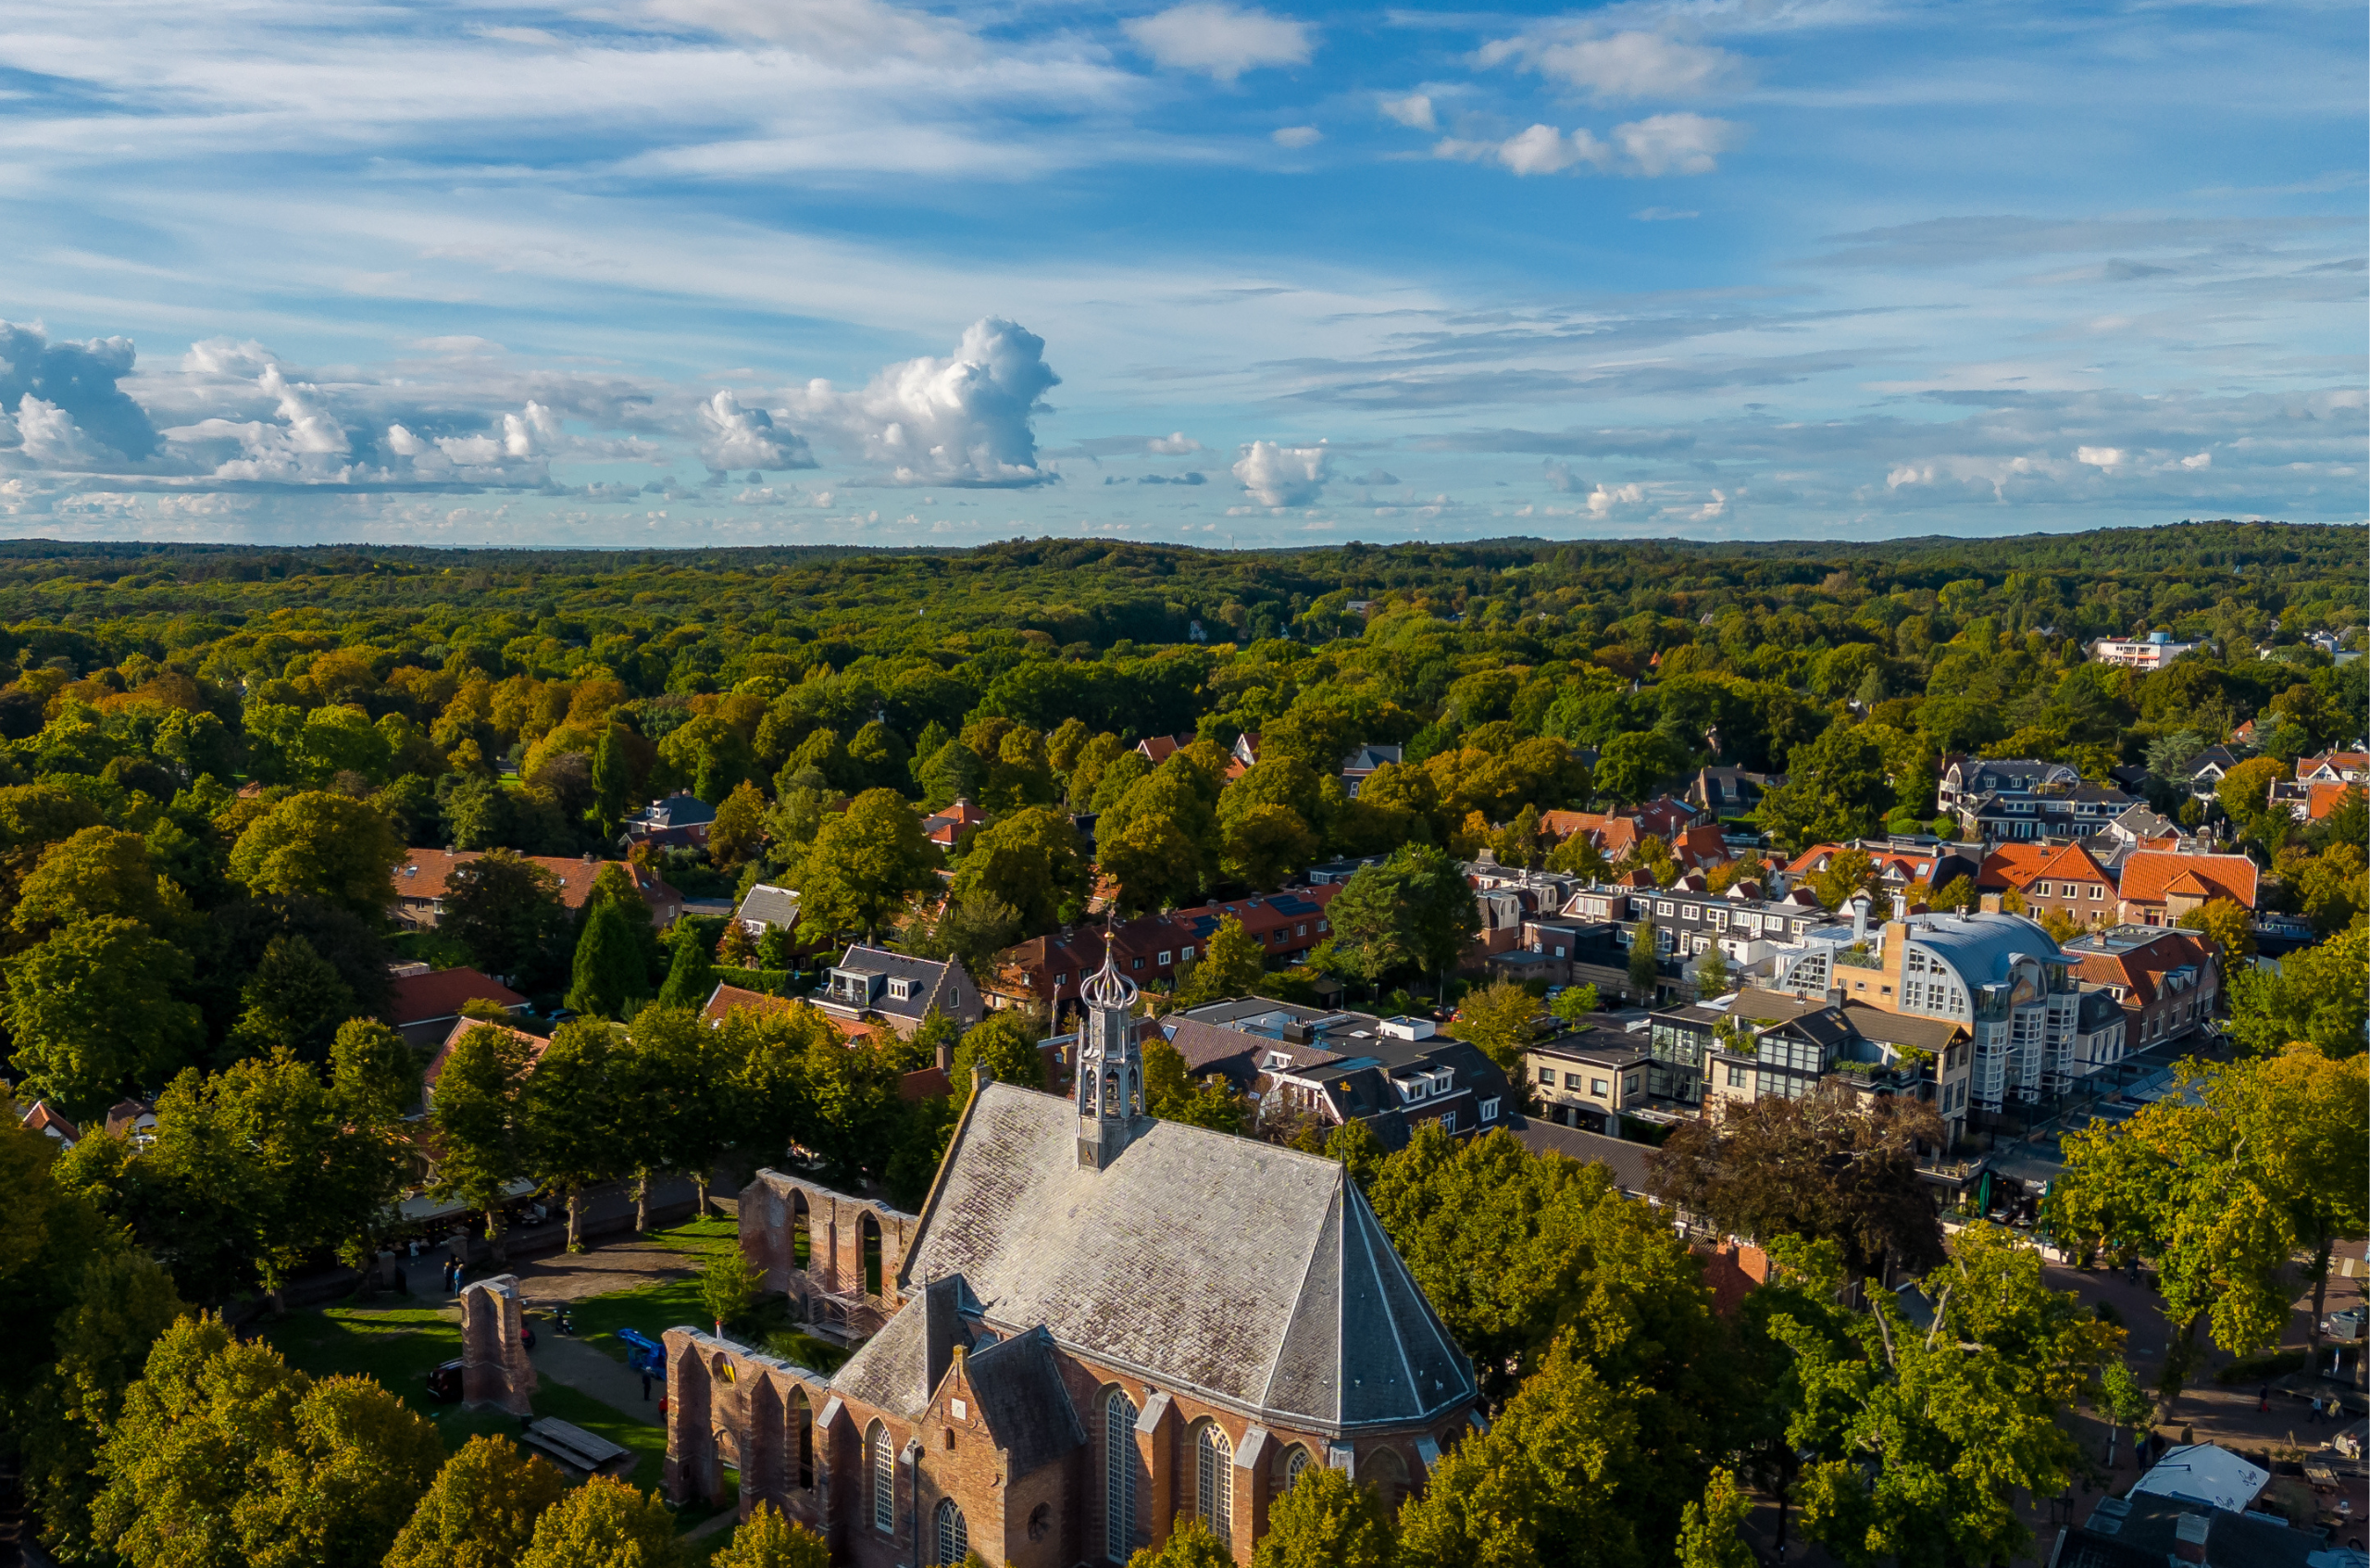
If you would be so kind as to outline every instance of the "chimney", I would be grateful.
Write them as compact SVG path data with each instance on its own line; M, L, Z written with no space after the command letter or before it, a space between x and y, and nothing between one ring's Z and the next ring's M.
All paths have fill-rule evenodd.
M1867 932L1867 921L1871 907L1869 900L1865 893L1854 897L1852 902L1852 937L1855 944L1865 941Z
M2178 1562L2203 1564L2208 1562L2207 1542L2211 1527L2211 1520L2203 1514L2184 1514L2176 1521L2176 1542L2174 1555Z
M934 1064L941 1073L951 1073L954 1040L942 1036L935 1047Z
M971 1093L976 1096L982 1092L992 1076L984 1058L975 1059L971 1072Z

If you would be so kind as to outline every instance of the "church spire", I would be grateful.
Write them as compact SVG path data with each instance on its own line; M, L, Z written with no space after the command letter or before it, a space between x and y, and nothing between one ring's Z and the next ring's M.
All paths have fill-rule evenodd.
M1143 1069L1131 1013L1139 989L1118 972L1106 928L1104 964L1079 989L1086 1014L1080 1028L1076 1074L1077 1107L1079 1120L1079 1158L1081 1167L1105 1169L1148 1125L1144 1102Z

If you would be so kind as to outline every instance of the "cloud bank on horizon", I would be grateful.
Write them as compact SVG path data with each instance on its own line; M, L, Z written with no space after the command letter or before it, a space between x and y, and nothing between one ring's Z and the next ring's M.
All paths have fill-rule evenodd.
M1210 0L1112 13L849 0L537 0L499 9L261 1L230 13L131 1L1 28L0 533L486 543L970 542L1025 531L1249 543L1506 535L1756 537L2028 531L2215 516L2359 521L2365 514L2364 106L2352 63L2370 40L2358 5L2128 6L1876 0L1625 0L1571 11L1316 10Z

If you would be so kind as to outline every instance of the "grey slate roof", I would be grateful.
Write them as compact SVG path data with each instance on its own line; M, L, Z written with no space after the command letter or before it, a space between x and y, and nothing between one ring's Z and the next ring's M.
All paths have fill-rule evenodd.
M795 927L800 918L801 896L794 890L759 882L751 887L737 912L737 918L742 921L758 921L770 927Z
M1472 1374L1342 1167L1323 1158L1177 1123L1157 1121L1102 1172L1079 1165L1077 1112L1066 1099L991 1083L967 1111L906 1259L908 1288L959 1275L999 1330L1043 1326L1065 1350L1282 1425L1327 1431L1422 1421L1473 1397Z
M925 1411L958 1343L968 1349L973 1337L963 1314L978 1313L979 1304L961 1278L949 1276L915 1294L830 1379L832 1392L910 1420Z
M1607 1166L1617 1188L1632 1196L1643 1196L1647 1190L1648 1161L1653 1151L1651 1147L1535 1118L1516 1117L1507 1128L1534 1153L1557 1153L1582 1163L1597 1163Z
M1051 1337L1042 1327L979 1348L968 1355L968 1375L980 1413L997 1447L1009 1455L1008 1478L1021 1477L1084 1445L1088 1439L1062 1378Z

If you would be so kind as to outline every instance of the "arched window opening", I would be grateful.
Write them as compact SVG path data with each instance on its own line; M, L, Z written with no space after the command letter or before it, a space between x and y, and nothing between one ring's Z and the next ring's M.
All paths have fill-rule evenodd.
M882 1270L882 1236L877 1217L866 1213L860 1222L863 1276L866 1293L877 1298L881 1294Z
M809 1403L804 1390L793 1390L786 1409L786 1418L791 1430L791 1446L794 1458L794 1475L796 1487L810 1490L814 1485L813 1430Z
M790 1216L792 1265L803 1271L809 1267L812 1255L811 1213L804 1193L792 1191Z
M1105 1400L1106 1555L1111 1562L1125 1563L1132 1554L1137 1506L1135 1428L1139 1412L1126 1394L1114 1390Z
M1204 1423L1195 1429L1195 1510L1202 1523L1222 1541L1231 1541L1231 1444L1223 1431L1214 1423Z
M871 1493L871 1515L874 1527L881 1532L892 1532L894 1526L895 1458L888 1432L882 1424L876 1422L869 1428L867 1438Z
M1404 1461L1395 1450L1383 1447L1375 1449L1362 1458L1359 1468L1360 1478L1386 1510L1394 1513L1406 1499L1409 1490L1408 1473Z
M1119 1075L1115 1071L1109 1071L1104 1074L1102 1102L1098 1109L1101 1114L1107 1116L1116 1114L1121 1108L1119 1094Z
M967 1529L963 1513L952 1500L940 1501L935 1517L936 1556L934 1561L944 1568L959 1568L968 1555Z
M1296 1444L1286 1450L1281 1467L1280 1493L1288 1493L1312 1461L1308 1449Z

